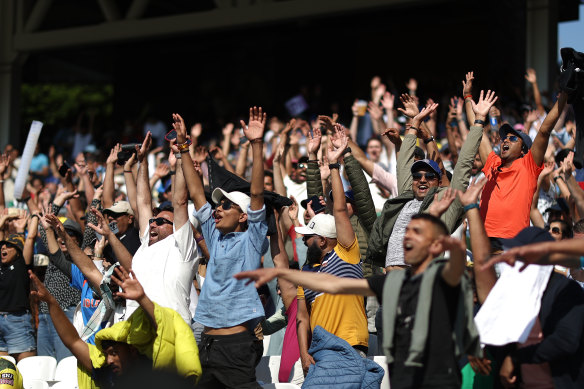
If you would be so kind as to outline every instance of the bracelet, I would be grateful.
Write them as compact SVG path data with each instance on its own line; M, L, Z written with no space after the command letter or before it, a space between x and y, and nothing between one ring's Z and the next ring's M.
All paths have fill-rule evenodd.
M474 208L480 209L480 207L478 203L472 203L474 204L470 204L463 207L463 209L465 213Z
M127 173L133 173L133 171L131 170L125 170L122 172Z
M200 243L203 239L204 241L204 237L205 236L201 235L200 236L195 238L196 243Z
M178 159L182 159L182 149L181 151L174 153L175 158ZM188 147L186 150L188 151Z
M342 151L341 156L345 156L344 155L351 152L352 151L350 147L347 147Z
M468 99L472 99L473 96L470 94L469 95L465 95L463 98L464 100Z
M190 143L188 141L182 144L178 144L176 145L180 153L180 151L190 148L189 147Z
M409 125L411 126L408 128L413 129L415 129L413 130L419 131L419 128Z
M176 173L176 171L172 171L172 169L169 174L171 175L175 175Z
M189 151L188 147L187 149L181 150L178 152L181 154L188 153Z
M335 169L340 169L340 164L338 163L332 163L328 165L330 170Z
M479 124L485 126L486 124L486 122L482 120L479 119L475 119L474 124Z
M39 218L40 220L40 216L37 214L32 214L31 217L31 219L35 217Z
M426 144L426 145L433 141L435 141L435 140L434 136L431 136L430 138L423 140L424 144Z
M103 254L96 254L94 253L93 257L96 258L103 258Z
M565 179L561 176L557 176L553 178L554 182L557 182L558 179L560 179L564 180Z
M317 163L318 165L319 161L318 159L317 159L313 160L307 160L306 163Z
M580 259L580 267L583 268L584 266L584 256L581 256Z
M250 144L261 143L263 143L263 138L259 137L260 138L257 138L249 140Z

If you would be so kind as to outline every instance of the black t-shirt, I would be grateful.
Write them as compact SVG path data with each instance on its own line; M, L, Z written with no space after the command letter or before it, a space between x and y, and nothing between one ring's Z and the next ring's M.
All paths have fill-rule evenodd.
M9 264L0 264L0 312L18 312L30 310L29 296L30 290L30 280L27 271L33 267L26 264L21 254Z
M141 244L138 230L133 227L129 227L126 233L118 237L120 241L129 252L133 256L140 246ZM117 258L114 253L111 245L107 245L104 249L104 257L112 263L117 262Z
M461 382L461 377L457 361L454 355L454 345L452 334L460 286L451 287L438 275L433 288L429 332L423 359L423 367L417 368L403 366L408 354L411 338L411 332L414 326L415 314L422 275L412 276L410 269L406 269L406 279L404 280L398 301L394 339L394 363L388 366L392 389L417 388L460 388ZM368 279L370 287L374 292L381 304L385 275L378 275Z

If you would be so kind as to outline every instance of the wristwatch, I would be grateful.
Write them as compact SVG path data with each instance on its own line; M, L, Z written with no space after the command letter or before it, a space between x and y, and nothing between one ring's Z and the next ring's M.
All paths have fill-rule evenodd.
M340 169L340 164L338 163L332 163L328 165L330 170L335 169Z
M428 144L433 141L435 141L435 140L434 136L431 136L430 138L423 140L424 144Z

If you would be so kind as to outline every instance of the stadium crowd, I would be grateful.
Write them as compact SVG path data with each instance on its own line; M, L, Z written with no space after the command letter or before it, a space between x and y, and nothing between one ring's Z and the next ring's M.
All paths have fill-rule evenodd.
M37 146L28 171L22 171L20 149L7 144L0 159L0 355L10 355L17 361L36 355L77 358L79 388L122 386L123 379L159 370L175 373L185 385L206 388L259 388L255 370L263 355L281 355L277 381L311 387L378 388L387 369L392 388L583 388L584 384L584 171L584 83L568 70L570 57L565 56L557 94L547 98L540 93L534 69L528 69L525 78L530 87L522 105L503 106L496 91L477 90L473 71L464 75L459 95L448 99L421 99L414 78L393 95L377 76L371 80L371 101L355 100L350 120L330 112L294 115L286 122L254 106L242 121L225 125L219 137L206 132L199 122L188 127L179 113L171 114L168 128L163 121L147 120L140 143L117 144L109 151L94 147L90 138L77 134L72 149L56 144L44 151ZM19 199L13 195L17 175L27 174L26 188ZM385 355L386 367L372 361L374 355Z

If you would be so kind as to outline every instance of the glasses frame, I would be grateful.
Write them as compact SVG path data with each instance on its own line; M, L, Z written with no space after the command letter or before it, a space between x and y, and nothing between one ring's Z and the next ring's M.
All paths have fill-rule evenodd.
M158 227L162 226L165 224L173 225L173 222L165 218L161 217L155 217L149 219L149 224L155 223Z
M439 176L434 172L413 172L412 175L413 180L417 181L422 179L422 177L424 177L426 181L431 181L435 179L438 180Z

